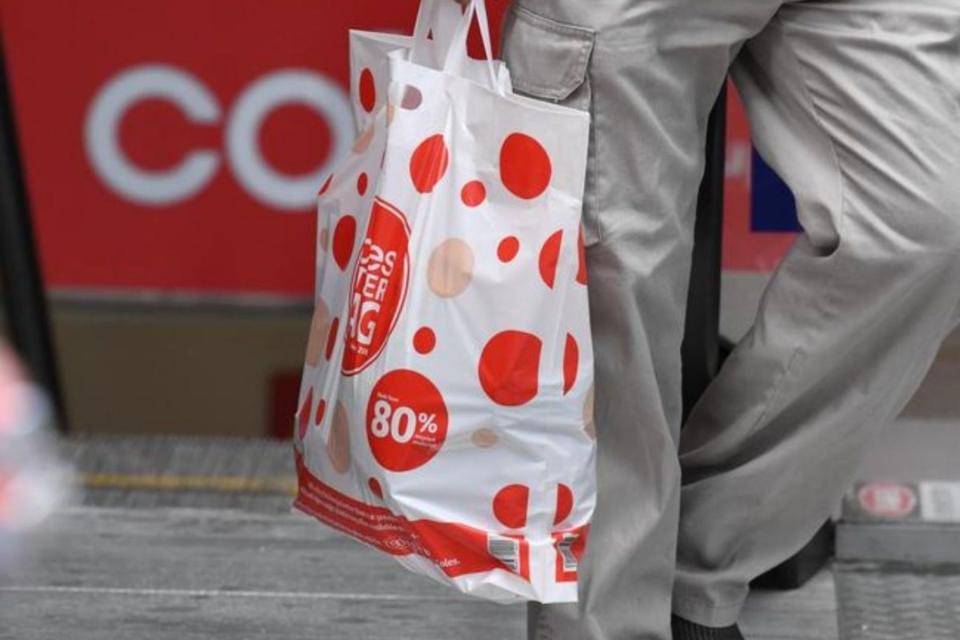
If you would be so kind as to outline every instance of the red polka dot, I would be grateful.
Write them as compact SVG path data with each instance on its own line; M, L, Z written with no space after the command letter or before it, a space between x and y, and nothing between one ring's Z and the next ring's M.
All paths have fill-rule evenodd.
M549 186L552 170L549 156L540 143L530 136L519 133L512 133L504 140L500 153L500 174L505 187L516 196L525 199L532 199L542 194Z
M486 197L486 189L484 184L479 179L466 183L461 192L461 198L464 204L469 207L476 207L483 203Z
M573 494L571 489L567 485L560 483L557 487L557 498L554 525L558 525L569 517L573 507Z
M414 347L417 352L421 354L428 354L435 348L436 342L436 337L434 331L428 327L422 327L414 334Z
M578 235L578 271L576 277L576 282L583 285L587 285L587 272L584 237L583 227L581 225Z
M373 74L369 68L364 68L361 73L359 84L359 97L361 106L369 113L373 111L376 103L376 89Z
M548 287L553 288L555 281L561 246L563 231L561 230L551 235L544 244L541 250L539 258L539 271L542 279Z
M322 185L317 195L323 195L329 188L331 184L333 178L333 174L328 176L328 177Z
M317 407L315 414L314 420L314 424L319 427L322 423L325 413L326 403L324 399L321 399Z
M510 236L502 240L499 245L497 251L498 258L503 262L509 262L515 258L520 248L519 241L516 237Z
M339 318L334 318L331 324L327 338L325 353L325 356L327 360L331 359L337 337L339 326Z
M352 254L356 237L357 225L356 219L352 216L348 214L341 217L336 226L334 231L332 251L336 263L342 271L347 268Z
M308 431L313 398L313 391L311 387L308 391L306 396L298 412L298 417L299 435L301 442L306 436Z
M370 477L368 481L368 485L372 493L378 498L382 500L384 496L381 484L380 485L379 481L375 478Z
M574 386L578 369L579 361L579 350L578 345L575 339L571 334L567 334L563 360L563 373L564 379L563 392L565 396Z
M482 387L491 400L505 406L518 406L527 403L537 395L539 384L538 375L542 344L539 338L531 334L518 331L504 331L491 338L482 351L479 364L479 379Z
M358 193L362 196L366 193L368 186L368 177L366 173L362 173L358 176L357 183L357 189Z
M368 446L377 463L385 469L396 472L410 471L428 463L441 451L446 438L450 417L442 393L430 379L415 371L407 369L396 369L385 374L375 383L370 391L366 415L366 429Z
M529 488L524 485L514 484L501 488L494 497L492 507L496 519L506 527L513 529L521 529L526 525L529 495Z
M411 177L416 190L421 193L430 193L446 172L449 162L449 154L442 134L437 134L429 137L419 144L411 157L410 166Z

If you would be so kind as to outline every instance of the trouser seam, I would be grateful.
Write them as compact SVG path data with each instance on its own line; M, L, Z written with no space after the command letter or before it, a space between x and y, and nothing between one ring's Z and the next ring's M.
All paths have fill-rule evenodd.
M589 192L585 196L592 201L592 214L590 222L596 237L596 244L601 244L604 240L603 224L601 220L601 206L598 164L601 155L599 93L596 89L594 69L598 58L602 56L598 49L600 48L599 39L595 39L591 57L587 62L586 79L589 90L592 147L589 151L587 164Z

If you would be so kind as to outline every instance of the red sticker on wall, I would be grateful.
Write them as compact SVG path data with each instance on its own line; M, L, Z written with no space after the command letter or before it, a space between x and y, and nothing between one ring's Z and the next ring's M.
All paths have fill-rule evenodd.
M917 504L917 496L915 491L909 486L893 483L874 483L862 486L858 492L858 500L862 508L868 513L876 517L897 519L906 517L913 512Z

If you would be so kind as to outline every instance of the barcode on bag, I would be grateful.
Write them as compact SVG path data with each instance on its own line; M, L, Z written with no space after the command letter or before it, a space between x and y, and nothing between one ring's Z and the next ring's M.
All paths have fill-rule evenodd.
M924 520L935 522L960 522L960 483L938 482L921 482L920 487L922 516Z
M577 559L573 553L572 547L579 536L572 534L565 534L562 538L556 542L556 548L561 558L562 566L564 572L573 572L577 571L578 565Z
M501 537L489 536L488 541L488 553L493 557L501 562L505 565L512 571L516 573L520 573L520 545L519 541L514 539Z

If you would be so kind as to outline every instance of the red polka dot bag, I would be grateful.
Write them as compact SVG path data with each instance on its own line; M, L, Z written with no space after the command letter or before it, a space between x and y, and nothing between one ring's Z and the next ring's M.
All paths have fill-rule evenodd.
M484 3L473 1L464 14L451 0L424 0L413 36L351 32L352 94L359 133L351 151L319 190L315 309L305 359L294 446L299 485L295 508L397 559L403 566L469 593L497 601L573 602L577 597L577 571L595 502L592 346L590 336L581 216L589 127L589 114L514 94L505 65L492 59ZM466 56L467 33L475 16L488 54L483 61Z

